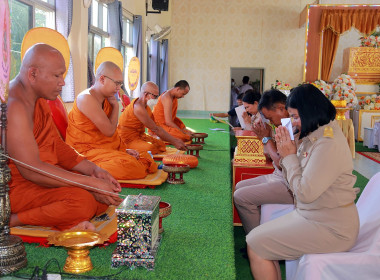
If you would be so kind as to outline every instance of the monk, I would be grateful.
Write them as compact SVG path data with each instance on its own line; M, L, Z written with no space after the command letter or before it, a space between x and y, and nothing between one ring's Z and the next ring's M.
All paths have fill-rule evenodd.
M10 226L31 225L51 227L61 230L74 228L79 229L95 230L94 225L90 223L91 218L105 211L109 205L120 205L121 199L117 196L121 189L117 181L107 172L81 156L61 139L51 117L51 112L46 100L55 100L60 93L64 84L65 62L63 57L59 51L45 44L38 44L31 47L26 53L22 62L19 74L10 82L7 118L8 122L7 139L9 156L13 158L9 165L11 172L10 190L9 194L11 207Z
M177 112L178 104L178 99L182 98L189 92L190 88L188 82L184 80L181 80L176 83L174 87L168 90L161 95L158 99L158 101L153 110L154 118L158 125L160 126L171 135L184 141L190 141L192 136L192 132L186 129L185 124L176 116ZM154 132L150 130L151 134L155 134Z
M126 145L122 142L117 130L119 107L118 102L115 95L123 83L123 76L122 72L118 66L112 62L106 61L99 65L95 78L95 84L78 95L68 116L68 127L66 133L66 142L74 148L88 159L107 171L118 180L139 179L146 177L148 173L155 173L157 170L157 165L147 152L138 153L135 149L127 149Z
M152 82L147 82L142 85L139 98L134 99L125 109L119 118L118 129L120 137L128 147L137 150L138 152L151 151L152 154L158 154L166 151L166 145L162 140L167 141L178 149L182 150L186 150L185 143L181 140L172 136L154 122L154 119L151 110L147 104L149 100L158 98L159 94L158 86ZM157 139L145 133L145 126L161 138Z

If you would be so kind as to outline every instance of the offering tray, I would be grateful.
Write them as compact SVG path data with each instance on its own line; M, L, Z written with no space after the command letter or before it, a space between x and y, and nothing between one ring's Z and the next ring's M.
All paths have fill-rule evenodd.
M188 150L187 149L187 154L193 155L199 158L199 151L203 149L203 146L199 144L190 144L185 146Z
M171 184L184 184L185 182L183 179L183 173L185 173L189 171L190 170L190 166L186 164L164 164L163 166L163 170L168 173L168 177L167 182ZM179 174L179 178L176 178L176 174L178 173Z
M193 139L193 143L198 144L205 144L204 139L208 137L208 134L206 133L193 133L192 135Z
M65 247L68 251L68 256L65 263L63 270L70 273L83 273L92 270L93 266L91 260L89 256L89 249L95 245L104 243L108 238L107 236L96 232L90 231L67 231L59 232L55 234L48 236L48 243L56 246L60 246Z

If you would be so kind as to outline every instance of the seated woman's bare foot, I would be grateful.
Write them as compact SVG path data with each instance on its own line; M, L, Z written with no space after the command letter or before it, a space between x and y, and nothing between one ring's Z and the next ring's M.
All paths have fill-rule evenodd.
M70 230L86 230L95 231L95 227L91 222L87 221L82 221L84 222L81 222L77 225L71 228Z

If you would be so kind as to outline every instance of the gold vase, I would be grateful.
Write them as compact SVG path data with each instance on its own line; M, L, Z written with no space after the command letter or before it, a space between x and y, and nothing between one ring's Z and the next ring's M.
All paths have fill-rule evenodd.
M345 114L348 109L349 111L349 108L346 108L346 104L347 104L345 100L331 100L331 102L334 106L336 109L336 120L346 120Z

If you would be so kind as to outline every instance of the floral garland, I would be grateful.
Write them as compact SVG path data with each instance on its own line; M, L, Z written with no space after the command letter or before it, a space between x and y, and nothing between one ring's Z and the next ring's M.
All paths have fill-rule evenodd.
M330 99L333 100L345 100L347 104L347 107L353 107L358 105L358 100L355 93L356 89L355 81L351 77L351 76L344 74L339 75L334 81L332 85L332 95Z
M279 80L276 80L275 84L272 84L271 87L272 89L285 90L290 90L292 87L291 88L290 84L284 82Z
M329 99L331 99L332 91L332 85L325 82L326 81L321 80L317 80L313 83L312 84L316 87Z
M361 47L372 47L376 48L380 47L380 36L376 36L372 35L370 36L366 36L360 37L361 43Z
M359 99L359 104L362 109L367 110L380 110L380 95L374 94L372 95L368 96L361 96Z

